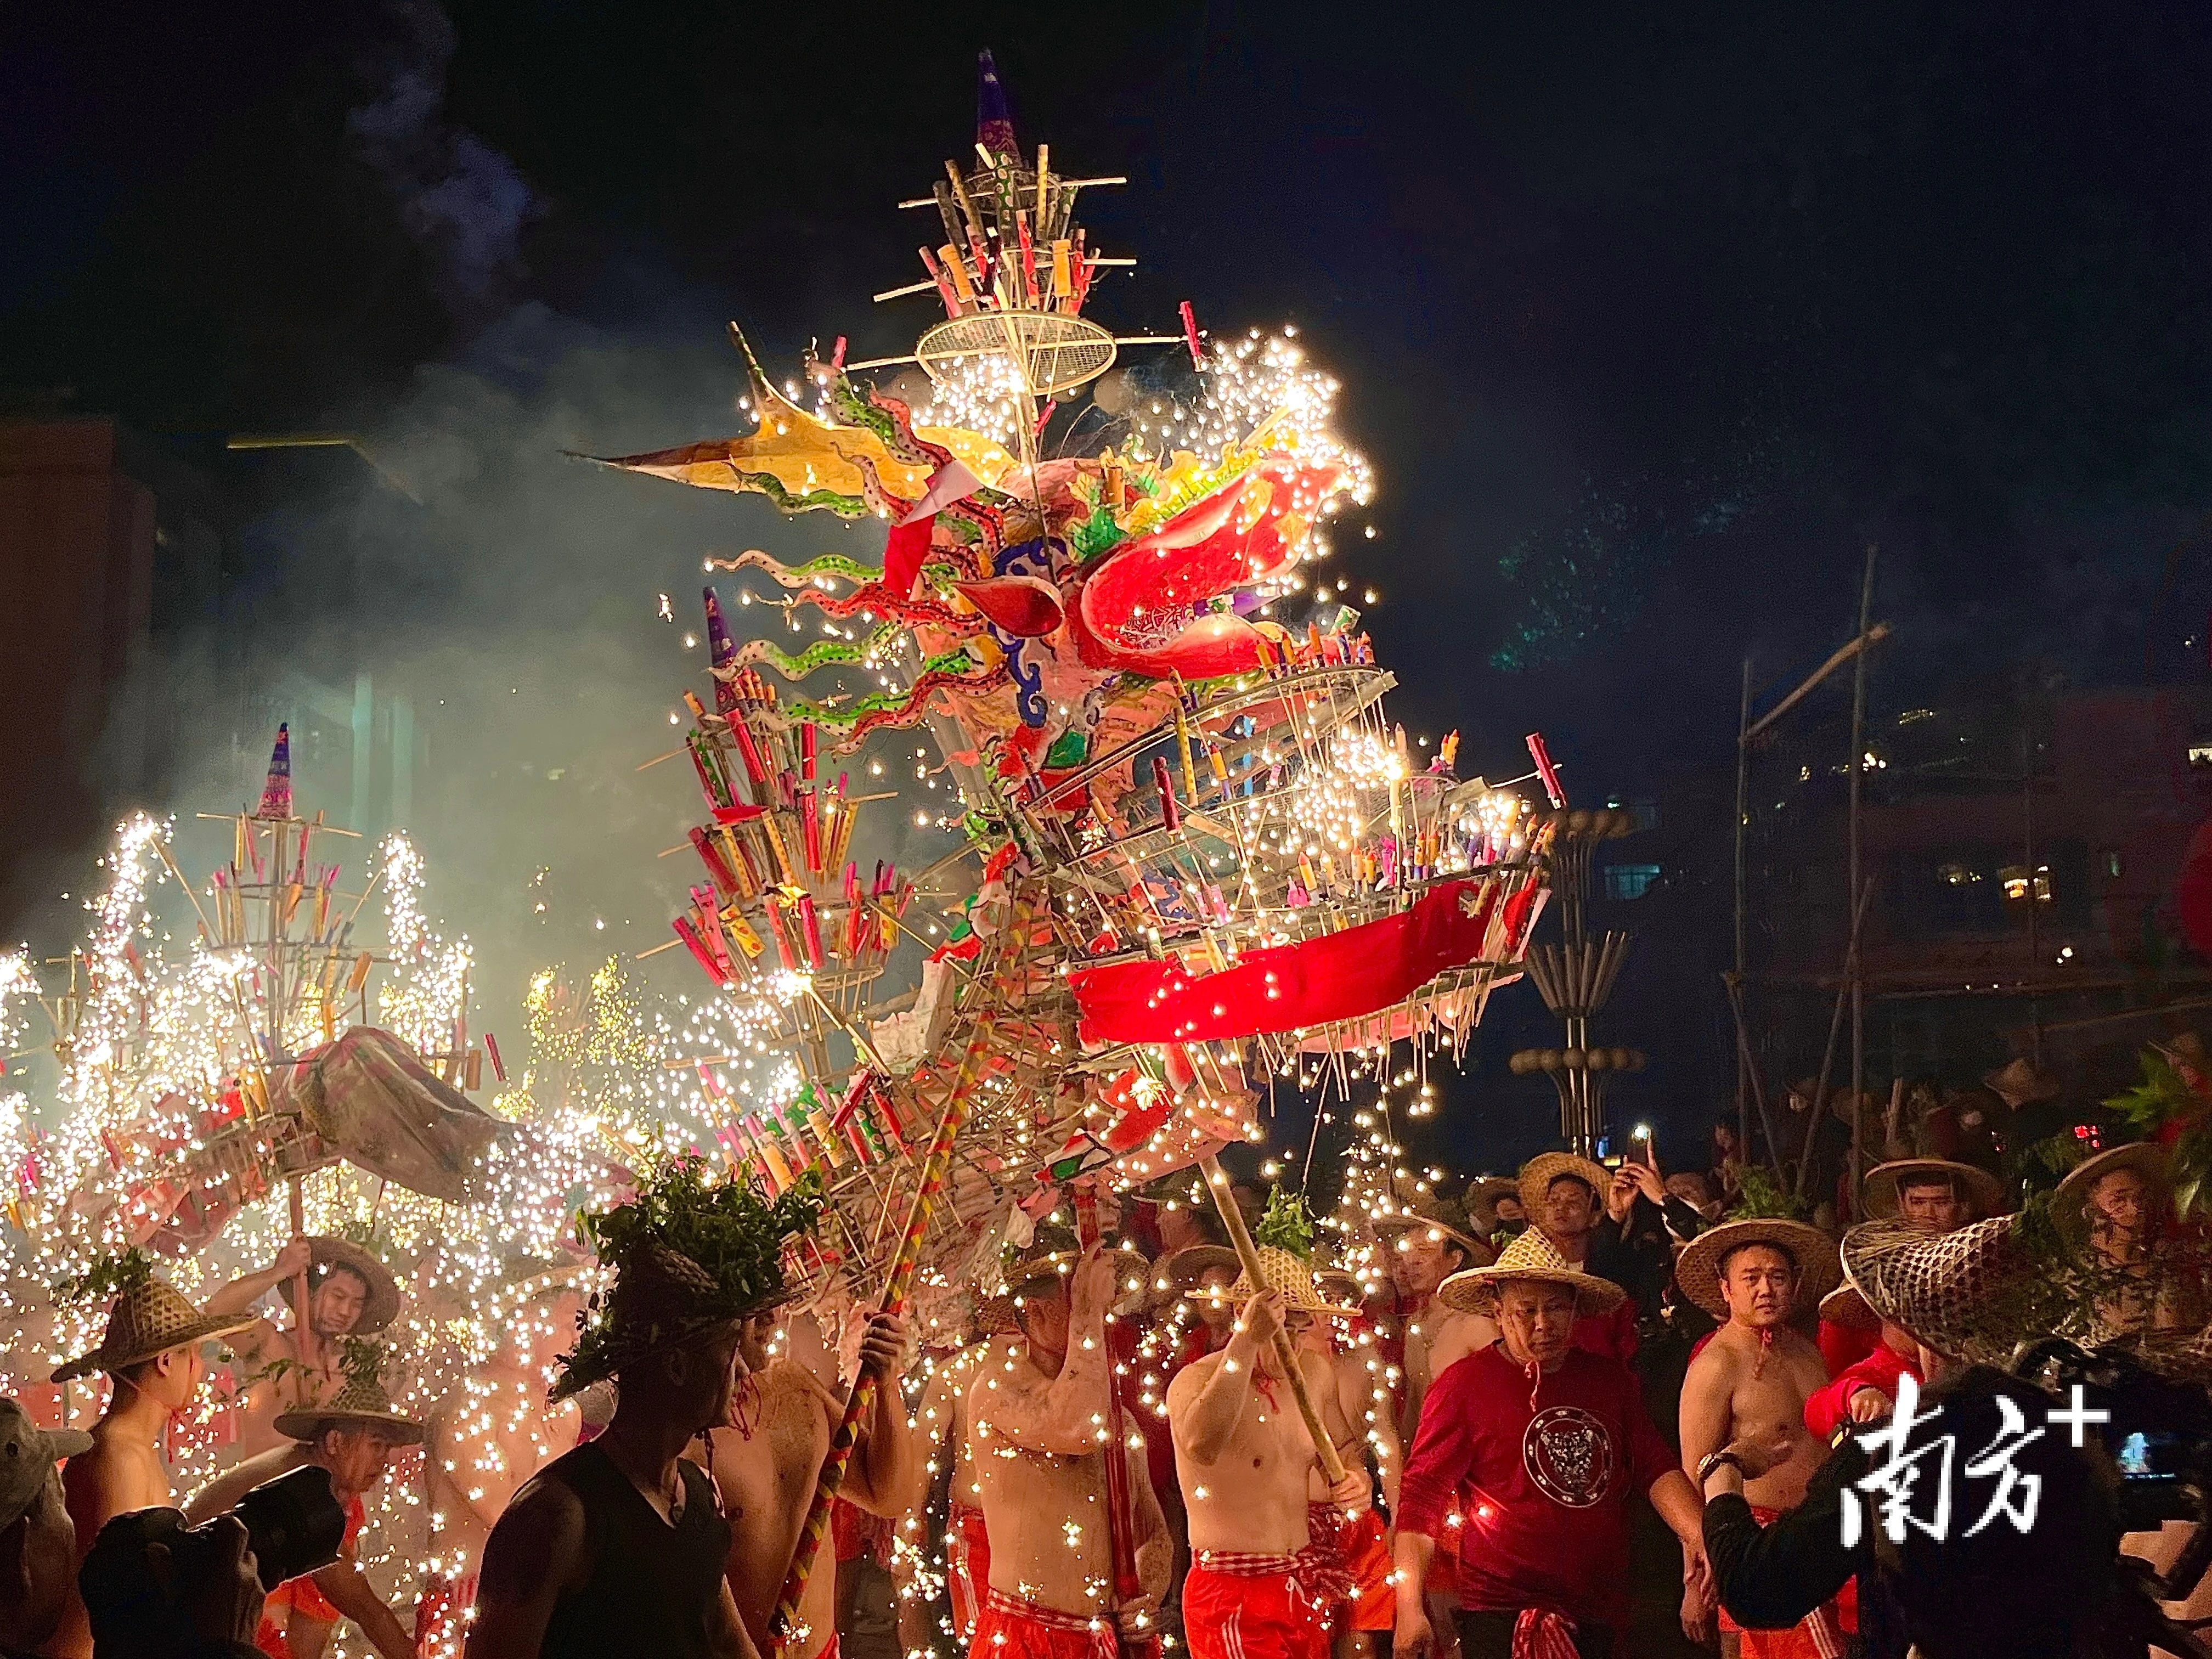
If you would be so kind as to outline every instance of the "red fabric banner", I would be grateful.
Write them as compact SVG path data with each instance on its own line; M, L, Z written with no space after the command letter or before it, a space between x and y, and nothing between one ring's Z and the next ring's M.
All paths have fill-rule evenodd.
M1360 1018L1404 1000L1439 975L1481 958L1501 885L1494 880L1466 880L1438 885L1401 914L1298 943L1244 951L1237 964L1218 973L1193 973L1176 960L1125 962L1073 971L1068 976L1079 1012L1079 1035L1086 1044L1130 1042L1177 1042L1235 1038ZM1501 933L1505 954L1517 955L1528 915L1543 890L1532 883L1507 900Z

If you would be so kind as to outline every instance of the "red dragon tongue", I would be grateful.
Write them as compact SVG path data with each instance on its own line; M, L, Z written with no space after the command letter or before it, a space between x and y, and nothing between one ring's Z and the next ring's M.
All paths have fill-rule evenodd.
M1008 575L959 583L957 590L990 623L1012 636L1041 638L1060 627L1064 612L1060 593L1051 584L1036 576Z

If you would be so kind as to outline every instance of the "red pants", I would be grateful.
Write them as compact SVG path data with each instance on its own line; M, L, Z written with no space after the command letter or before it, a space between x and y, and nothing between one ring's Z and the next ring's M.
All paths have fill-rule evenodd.
M1310 1550L1296 1556L1271 1557L1202 1551L1194 1558L1184 1583L1182 1603L1186 1640L1193 1659L1328 1659L1331 1646L1332 1603L1338 1599Z
M1787 1631L1747 1630L1737 1624L1723 1607L1717 1610L1720 1630L1740 1635L1742 1659L1834 1659L1844 1650L1846 1636L1857 1631L1856 1577L1847 1578L1840 1592ZM1773 1524L1785 1512L1753 1504L1753 1515L1762 1528Z
M972 1644L989 1581L991 1553L981 1510L957 1503L950 1505L945 1546L948 1593L957 1629L962 1641Z
M1103 1618L1095 1620L1017 1599L993 1588L986 1594L971 1644L971 1659L1118 1659L1118 1647L1113 1622Z

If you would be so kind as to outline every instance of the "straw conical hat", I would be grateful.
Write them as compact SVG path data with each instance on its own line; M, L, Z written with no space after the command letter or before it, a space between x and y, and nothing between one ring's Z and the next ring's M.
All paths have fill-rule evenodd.
M1818 1316L1823 1322L1856 1330L1876 1330L1881 1322L1856 1286L1847 1283L1839 1285L1820 1298Z
M1729 1252L1750 1244L1767 1244L1781 1249L1795 1262L1798 1274L1795 1305L1802 1307L1824 1299L1839 1283L1842 1274L1835 1242L1815 1227L1784 1218L1754 1218L1728 1222L1699 1233L1684 1250L1676 1263L1676 1281L1686 1297L1704 1310L1725 1322L1730 1314L1721 1291L1721 1265Z
M104 1339L97 1347L52 1372L51 1381L63 1383L97 1372L115 1373L174 1348L246 1330L258 1322L255 1315L212 1315L201 1312L166 1281L149 1278L123 1291L110 1306Z
M313 1267L319 1274L325 1275L330 1269L343 1268L357 1275L368 1287L362 1315L352 1330L343 1334L364 1337L386 1329L398 1316L401 1304L400 1291L392 1273L374 1254L349 1240L333 1237L310 1237ZM292 1298L295 1281L288 1277L277 1287L289 1305ZM313 1283L319 1285L319 1276Z
M1462 1271L1444 1279L1434 1299L1455 1311L1490 1315L1495 1310L1503 1285L1511 1282L1526 1281L1559 1285L1576 1293L1577 1316L1610 1314L1626 1300L1626 1291L1610 1280L1589 1274L1571 1267L1540 1229L1532 1227L1509 1242L1492 1266Z
M274 1423L278 1432L295 1441L313 1442L325 1428L372 1428L380 1431L395 1445L419 1444L425 1437L425 1425L395 1413L381 1384L372 1377L349 1378L329 1400L301 1407L277 1415Z
M2169 1158L2165 1147L2154 1142L2136 1141L2113 1147L2089 1158L2063 1176L2056 1190L2060 1202L2055 1211L2061 1219L2078 1218L2094 1186L2102 1177L2122 1169L2132 1170L2155 1186L2165 1188L2171 1181Z
M1571 1174L1590 1186L1595 1203L1602 1205L1612 1179L1610 1172L1594 1160L1572 1152L1556 1151L1539 1154L1520 1168L1516 1182L1523 1210L1533 1221L1539 1212L1549 1185L1560 1176Z
M1431 1193L1418 1191L1401 1195L1401 1211L1373 1218L1371 1227L1386 1244L1394 1246L1401 1238L1425 1236L1433 1240L1453 1242L1468 1255L1470 1266L1487 1265L1495 1256L1495 1252L1469 1232L1461 1207Z
M1863 1185L1863 1205L1869 1219L1887 1219L1898 1217L1901 1206L1900 1182L1907 1178L1921 1176L1950 1177L1965 1193L1976 1216L1984 1218L2002 1212L2005 1200L2004 1188L1996 1176L1974 1165L1936 1158L1914 1158L1888 1161L1867 1172Z
M1265 1289L1280 1293L1286 1311L1327 1315L1355 1313L1358 1308L1337 1306L1324 1300L1317 1290L1310 1266L1288 1250L1268 1245L1259 1245L1255 1251ZM1257 1292L1249 1275L1242 1271L1228 1294L1239 1304Z

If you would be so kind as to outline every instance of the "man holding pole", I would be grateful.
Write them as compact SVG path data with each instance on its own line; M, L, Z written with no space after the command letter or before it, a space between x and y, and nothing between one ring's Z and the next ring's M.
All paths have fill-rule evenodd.
M1043 1230L1006 1269L1023 1342L977 1376L969 1394L969 1459L990 1543L989 1583L970 1650L998 1659L1110 1659L1114 1654L1157 1651L1152 1616L1168 1585L1171 1559L1170 1536L1139 1444L1115 1443L1106 1430L1111 1371L1104 1318L1116 1290L1113 1257L1096 1246L1079 1252L1056 1246L1063 1240ZM1121 1460L1129 1505L1124 1516L1138 1593L1126 1599L1115 1591L1115 1530L1105 1458Z
M1274 1242L1255 1246L1232 1222L1241 1255L1250 1250L1260 1273L1240 1276L1231 1294L1243 1305L1237 1328L1224 1348L1185 1366L1168 1390L1168 1412L1189 1528L1193 1561L1182 1595L1184 1627L1193 1659L1324 1659L1330 1650L1334 1607L1349 1591L1337 1551L1315 1546L1309 1511L1309 1475L1318 1464L1328 1476L1327 1501L1352 1516L1371 1504L1371 1485L1364 1468L1347 1471L1306 1426L1304 1407L1336 1389L1332 1362L1321 1353L1293 1352L1283 1338L1328 1312L1304 1261ZM1277 1212L1262 1223L1262 1237L1276 1231Z
M371 1252L346 1238L297 1236L280 1250L271 1266L233 1280L208 1298L210 1314L243 1314L250 1322L237 1344L232 1408L236 1414L240 1455L246 1459L289 1443L275 1424L279 1414L311 1407L343 1387L343 1339L371 1337L388 1328L401 1310L401 1294L392 1274ZM273 1289L290 1302L295 1319L291 1328L281 1328L267 1317L253 1317L255 1304Z
M775 1652L770 1626L806 1513L806 1499L815 1488L844 1406L807 1367L785 1354L770 1355L779 1312L766 1308L752 1314L739 1328L739 1354L749 1374L734 1404L734 1431L716 1429L704 1437L705 1452L691 1454L710 1469L732 1530L726 1573L739 1613L761 1654ZM896 1517L903 1512L915 1475L915 1436L898 1387L908 1354L907 1327L897 1316L880 1311L871 1316L859 1350L859 1367L876 1379L869 1411L838 1495L871 1515ZM836 1573L823 1569L810 1575L799 1607L801 1630L782 1650L784 1659L836 1658Z

